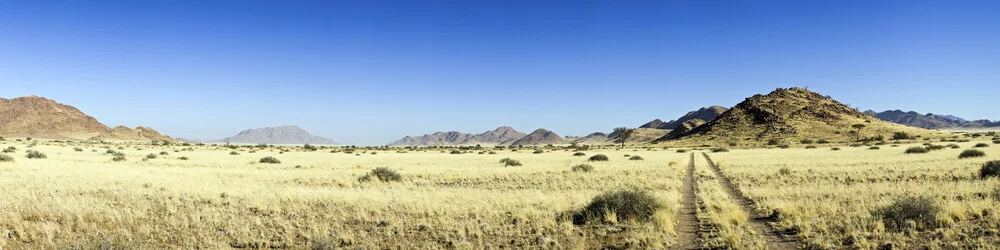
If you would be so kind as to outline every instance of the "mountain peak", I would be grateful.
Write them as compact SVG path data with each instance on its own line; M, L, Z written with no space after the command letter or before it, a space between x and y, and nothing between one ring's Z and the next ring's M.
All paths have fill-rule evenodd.
M313 135L298 126L292 125L282 125L282 126L258 128L254 129L248 129L241 132L234 136L218 140L217 142L233 143L238 144L257 144L261 143L270 144L336 144L333 140Z

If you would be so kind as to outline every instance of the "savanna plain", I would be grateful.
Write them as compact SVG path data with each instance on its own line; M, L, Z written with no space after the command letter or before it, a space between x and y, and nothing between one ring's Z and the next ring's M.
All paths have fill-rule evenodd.
M752 149L650 145L583 147L558 146L513 148L497 147L468 148L265 146L111 144L7 139L0 142L0 246L4 249L217 249L222 248L363 249L503 249L546 248L569 249L795 249L988 249L1000 246L1000 181L995 176L1000 173L1000 138L962 134L946 140L905 140L856 145L797 143L788 146Z

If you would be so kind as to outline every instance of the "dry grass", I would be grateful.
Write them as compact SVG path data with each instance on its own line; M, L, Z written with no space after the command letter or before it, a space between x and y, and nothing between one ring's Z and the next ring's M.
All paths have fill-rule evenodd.
M213 147L109 146L126 158L141 159L150 152L172 151L171 156L147 161L113 161L102 144L57 144L43 142L33 148L48 153L48 160L26 160L15 154L16 161L0 163L0 186L5 187L0 199L0 245L4 249L76 247L86 249L115 247L134 248L229 248L233 247L346 248L499 248L537 248L548 247L592 249L605 247L668 248L675 242L673 217L679 203L682 166L668 166L667 162L685 162L686 154L647 152L644 161L587 162L586 158L564 153L533 154L529 151L453 155L436 151L381 151L376 155L358 149L355 154L291 151L280 154L281 164L259 164L259 158L280 153L280 148L257 149ZM577 226L559 215L582 208L600 193L618 190L644 190L664 204L649 223L619 223L611 226ZM359 177L378 167L389 167L405 177L399 182L358 182ZM583 174L570 172L571 166L587 163L601 170ZM509 156L525 163L520 168L503 167L496 162ZM587 152L589 154L618 154L612 150ZM8 141L1 147L26 145Z
M871 249L889 243L904 249L918 249L923 247L951 249L990 248L999 244L997 225L1000 221L997 213L1000 202L990 195L1000 184L996 178L979 179L979 169L988 159L957 159L958 150L950 149L936 150L921 154L904 154L905 148L918 145L903 145L882 150L848 147L841 151L794 149L770 149L736 150L730 153L712 156L746 195L757 202L759 213L764 214L777 210L781 216L775 225L784 230L798 232L797 237L810 247L825 248L852 248ZM904 197L929 197L943 209L931 218L935 227L914 227L910 230L895 231L887 229L885 222L874 214ZM995 148L982 148L989 155L1000 153ZM977 142L958 143L964 149L972 146ZM792 169L784 174L776 174L783 168Z

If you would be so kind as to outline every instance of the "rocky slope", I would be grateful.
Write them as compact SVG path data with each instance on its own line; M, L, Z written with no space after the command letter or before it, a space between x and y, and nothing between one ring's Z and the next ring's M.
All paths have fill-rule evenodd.
M413 137L414 136L407 136L388 145L390 146L449 146L472 145L508 145L521 138L527 135L507 126L501 126L496 129L478 134L463 133L458 131L440 132Z
M510 145L515 146L519 146L544 145L551 144L555 145L562 144L569 144L569 141L561 137L557 134L551 131L544 129L538 129L533 132L515 141Z
M214 142L237 144L258 144L262 143L267 144L309 144L332 145L336 144L333 140L313 135L298 126L281 126L277 127L269 127L245 130L234 136L214 141Z
M68 139L83 140L100 134L110 129L92 117L87 115L73 106L62 104L46 98L34 96L28 96L11 99L0 98L0 136L9 137L27 137L57 139Z

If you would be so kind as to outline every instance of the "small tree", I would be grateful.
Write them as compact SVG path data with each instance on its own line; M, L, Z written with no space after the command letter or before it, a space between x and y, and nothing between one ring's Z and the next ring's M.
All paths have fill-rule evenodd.
M617 136L617 137L621 142L621 148L624 148L626 140L631 137L634 131L634 129L632 129L624 127L614 128L614 132Z
M867 126L863 124L855 124L851 126L852 128L856 129L856 141L860 141L861 134L861 130Z

